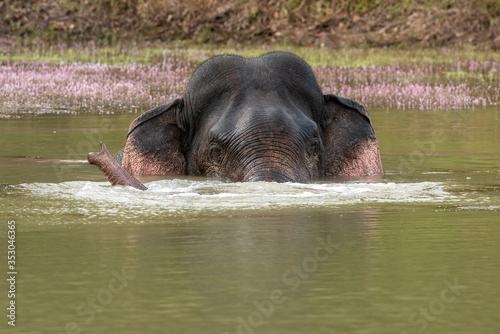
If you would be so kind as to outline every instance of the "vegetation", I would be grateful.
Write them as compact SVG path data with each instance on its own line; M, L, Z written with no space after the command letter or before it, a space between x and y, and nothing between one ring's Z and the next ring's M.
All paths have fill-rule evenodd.
M72 44L92 43L100 46L161 41L189 41L196 43L224 44L230 46L254 44L308 46L326 47L336 49L343 47L380 47L384 46L403 47L447 47L493 49L500 49L500 2L496 0L281 0L186 0L182 1L162 0L5 0L0 3L0 45L53 44L61 43Z
M62 46L43 48L14 48L0 57L0 117L17 117L23 113L83 113L87 112L114 113L132 112L139 113L182 96L190 76L198 64L212 55L227 52L237 53L247 56L254 56L268 51L261 48L227 49L209 49L182 47L175 45L171 48L67 48ZM323 91L354 99L369 109L387 108L432 110L485 107L500 104L500 55L491 52L435 50L410 52L396 49L351 49L334 52L323 49L300 47L285 49L301 56L310 64Z
M240 0L236 1L194 0L175 1L145 0L44 0L40 1L4 0L0 7L0 117L15 117L19 113L140 112L181 96L188 79L198 64L214 54L235 53L247 56L257 56L267 51L280 50L290 51L304 58L312 67L324 92L329 92L357 100L368 108L443 109L485 107L500 104L500 53L487 51L500 48L500 2L493 0L418 0L385 1L377 0Z

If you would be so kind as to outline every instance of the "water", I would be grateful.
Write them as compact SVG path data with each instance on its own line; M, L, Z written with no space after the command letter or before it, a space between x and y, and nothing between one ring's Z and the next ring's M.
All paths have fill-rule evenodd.
M112 115L35 115L19 113L17 118L0 119L0 176L1 258L6 259L7 221L16 220L17 236L16 329L20 333L302 333L498 333L500 303L500 259L500 107L448 112L385 110L371 110L386 175L381 179L330 179L306 184L228 183L219 180L193 177L141 179L151 188L144 193L127 187L111 187L98 169L85 163L86 152L98 150L102 139L113 152L123 147L126 130L136 114ZM8 303L5 279L0 285L3 306ZM2 334L8 326L3 315Z

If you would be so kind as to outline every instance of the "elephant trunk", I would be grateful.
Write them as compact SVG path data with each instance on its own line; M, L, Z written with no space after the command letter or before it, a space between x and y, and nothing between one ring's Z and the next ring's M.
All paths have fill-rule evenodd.
M246 182L275 182L279 183L294 182L298 182L297 180L293 179L291 179L282 174L278 173L259 173L261 174L250 175L246 176L243 181Z
M110 154L105 144L101 142L102 151L98 153L94 152L89 153L87 157L90 164L96 165L101 171L105 174L112 185L119 185L130 186L140 190L147 190L147 187L140 182L136 179L115 160Z
M254 161L249 167L244 175L243 180L245 182L256 182L260 181L284 183L289 182L300 182L308 179L296 166L292 166L284 159L281 161L270 161L267 159L264 161Z

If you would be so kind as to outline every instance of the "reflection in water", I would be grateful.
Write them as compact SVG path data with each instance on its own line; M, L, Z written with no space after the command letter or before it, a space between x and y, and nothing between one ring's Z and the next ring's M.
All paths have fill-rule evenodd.
M339 212L324 210L305 212L297 210L288 214L259 214L251 216L198 216L197 222L164 220L163 224L88 225L72 226L72 231L62 243L57 229L45 234L45 241L42 245L25 249L26 261L24 265L30 269L30 275L23 280L24 292L29 298L25 299L25 316L32 319L28 327L33 329L40 328L61 332L67 323L75 323L82 331L99 332L132 332L136 331L160 332L166 328L175 332L236 333L242 318L248 325L270 333L280 328L287 328L292 332L304 332L313 323L303 318L304 314L330 313L331 303L348 297L338 293L351 284L350 272L363 265L377 219L376 211L358 212ZM123 270L133 279L127 280L127 286L119 293L108 294L110 280ZM54 316L42 316L41 307L53 310ZM27 232L28 239L36 239L39 232ZM257 312L263 316L262 323L253 318ZM276 301L271 313L269 301ZM59 282L50 289L49 282Z
M23 266L26 272L21 281L23 316L31 320L24 326L34 332L40 327L59 334L67 323L75 323L84 331L96 333L122 332L126 333L143 332L163 333L167 327L171 332L240 333L249 328L260 333L304 333L359 332L369 329L376 333L407 331L413 333L419 328L408 322L408 317L422 307L427 307L443 288L444 280L456 279L468 289L439 316L439 320L427 325L440 333L456 333L456 327L488 329L488 318L497 313L498 299L494 297L477 297L486 293L497 293L498 259L494 256L498 239L486 217L473 223L461 212L434 211L425 206L413 211L358 208L354 210L327 208L306 209L290 208L285 211L264 209L253 212L222 211L215 213L194 212L178 216L153 217L138 225L133 219L123 219L120 224L110 224L114 218L101 217L102 223L74 224L67 215L69 225L52 225L42 216L39 226L29 226L33 216L18 218L28 229L22 234ZM110 303L103 302L111 279L124 269L132 278L120 293L113 294ZM88 304L100 309L91 317ZM476 310L473 320L460 315L469 314Z

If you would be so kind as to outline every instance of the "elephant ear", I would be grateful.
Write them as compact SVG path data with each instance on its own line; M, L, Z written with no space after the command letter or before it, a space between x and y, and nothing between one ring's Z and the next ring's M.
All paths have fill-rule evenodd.
M122 164L125 169L132 174L137 175L159 175L186 174L186 169L187 163L184 151L186 138L185 132L178 122L179 116L184 104L182 99L177 99L169 103L157 107L148 111L134 120L131 124L127 136L126 145L124 151Z
M352 100L331 94L325 94L324 98L326 106L326 116L324 120L323 137L325 175L336 176L358 176L381 175L383 174L378 142L373 130L368 112L363 106Z

